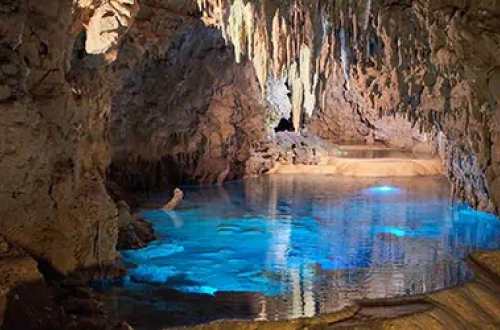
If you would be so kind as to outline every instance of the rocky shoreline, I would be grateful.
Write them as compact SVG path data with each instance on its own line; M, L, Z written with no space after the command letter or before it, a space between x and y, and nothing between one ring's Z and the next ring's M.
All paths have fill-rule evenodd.
M468 258L468 263L475 273L474 279L463 285L426 295L403 298L358 301L353 305L338 312L315 317L283 321L267 321L221 320L182 329L204 330L247 329L346 329L495 329L500 326L500 251L476 252ZM113 278L124 274L124 269L118 263L113 270L83 270L67 277L56 277L40 271L41 266L25 252L1 239L0 244L0 274L3 274L0 299L0 322L5 330L54 329L127 330L134 329L124 320L116 320L104 306L102 294L89 287L90 279L95 276ZM155 239L150 224L144 221L131 216L133 220L129 224L129 229L133 234L122 242L124 248L140 248L147 245L148 240L141 237L141 233L147 233L149 239Z
M447 289L427 295L399 299L358 301L353 305L336 313L310 318L286 321L264 322L222 320L185 329L200 330L224 330L228 329L257 330L340 329L424 329L428 330L449 329L498 329L500 325L500 251L493 252L479 252L469 256L469 262L475 273L475 278L470 282L454 288Z

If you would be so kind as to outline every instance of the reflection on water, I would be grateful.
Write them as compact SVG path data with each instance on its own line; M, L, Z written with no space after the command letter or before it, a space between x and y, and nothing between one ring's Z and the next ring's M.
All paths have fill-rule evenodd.
M472 276L462 259L474 249L500 249L500 222L493 216L450 203L448 185L444 178L380 179L358 179L322 176L272 176L210 188L185 188L187 199L181 209L174 212L148 211L143 216L152 221L160 239L143 250L123 252L123 256L130 269L129 276L109 290L114 311L135 323L139 328L149 321L159 325L180 324L230 317L264 319L280 319L310 316L338 310L356 299L393 297L425 293L456 285L468 280Z

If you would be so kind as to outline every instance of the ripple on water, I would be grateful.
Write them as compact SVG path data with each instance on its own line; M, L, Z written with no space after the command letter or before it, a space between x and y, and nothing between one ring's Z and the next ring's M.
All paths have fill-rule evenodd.
M178 274L179 274L175 267L171 266L142 265L137 266L139 267L133 269L129 271L129 275L132 280L138 282L148 283L155 284L162 284L166 283L169 279Z
M463 205L450 204L447 182L442 178L382 179L353 179L319 176L277 176L227 184L222 188L185 188L186 205L192 205L170 213L155 211L146 212L142 215L152 222L161 239L144 249L123 252L123 258L131 267L129 275L133 282L151 284L153 289L168 288L190 295L213 296L207 306L220 306L221 310L230 310L234 317L265 319L293 318L338 310L356 299L392 297L426 293L457 285L471 278L471 272L463 261L464 256L476 249L500 249L500 223L495 216L473 210ZM188 316L194 307L182 299L184 307L176 306ZM175 305L180 297L159 299ZM213 316L228 317L226 313L210 310ZM125 285L122 290L148 290Z
M150 245L142 249L141 248L141 253L137 253L133 251L123 251L122 253L125 258L132 258L137 261L141 261L144 262L153 259L166 257L176 253L184 252L184 247L180 245L159 242L155 242Z

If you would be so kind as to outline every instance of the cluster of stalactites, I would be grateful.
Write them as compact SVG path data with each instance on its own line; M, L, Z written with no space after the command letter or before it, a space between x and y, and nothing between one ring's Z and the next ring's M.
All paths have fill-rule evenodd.
M290 90L294 128L299 131L305 116L311 116L315 108L320 107L324 89L324 82L332 70L332 67L340 63L348 87L350 71L351 44L348 39L359 29L346 26L346 17L352 17L352 6L363 7L360 17L354 24L364 30L368 29L372 0L367 0L362 6L350 1L320 1L292 0L286 5L281 5L281 1L270 0L257 2L244 0L197 0L205 24L216 26L221 30L226 41L234 47L236 61L240 62L245 58L249 59L254 65L263 95L267 93L268 79L284 80ZM338 60L333 59L337 53Z

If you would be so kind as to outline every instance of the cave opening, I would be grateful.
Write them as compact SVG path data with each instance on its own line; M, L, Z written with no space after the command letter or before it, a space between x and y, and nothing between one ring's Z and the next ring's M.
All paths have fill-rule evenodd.
M288 118L281 118L278 124L274 129L275 132L291 132L295 131L292 118L286 119Z

